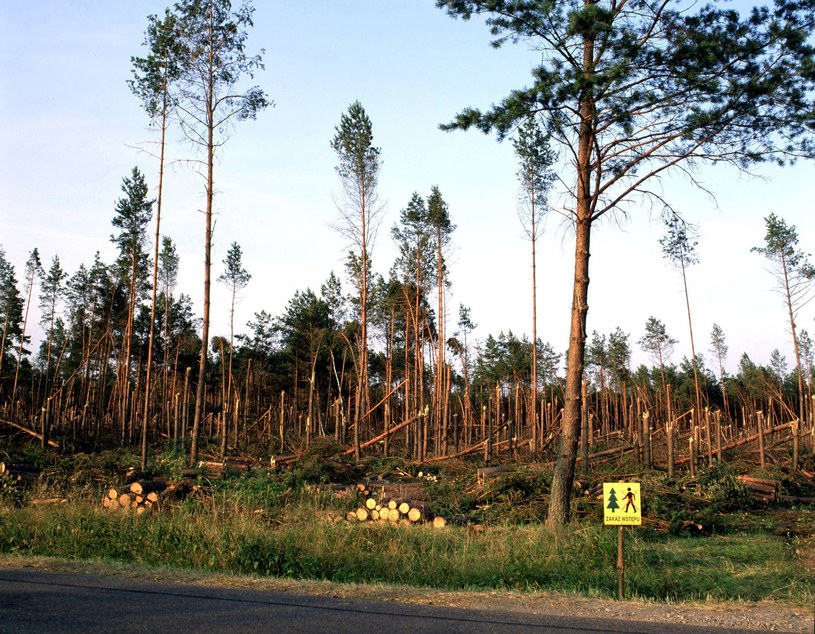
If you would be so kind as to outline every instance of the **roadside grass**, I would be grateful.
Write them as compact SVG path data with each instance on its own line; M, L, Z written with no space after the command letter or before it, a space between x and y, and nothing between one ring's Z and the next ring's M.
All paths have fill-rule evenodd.
M136 516L102 511L93 496L52 507L0 505L0 553L36 555L74 559L131 562L152 566L250 575L363 583L381 583L449 590L461 589L563 592L595 597L616 596L616 530L586 518L564 530L554 531L539 524L498 524L478 528L451 526L438 531L426 526L396 526L330 521L329 512L339 512L338 502L282 479L251 477L224 481L206 498L192 499L164 512ZM626 592L630 597L675 602L707 600L738 601L774 600L795 604L812 604L815 573L797 563L793 545L784 536L758 530L710 536L676 536L643 529L626 529Z

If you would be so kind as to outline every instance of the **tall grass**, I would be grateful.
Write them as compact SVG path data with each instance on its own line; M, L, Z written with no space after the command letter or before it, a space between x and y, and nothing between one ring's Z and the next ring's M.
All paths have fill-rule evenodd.
M523 591L547 590L610 597L616 595L616 530L595 522L571 527L568 532L553 532L540 525L488 527L479 532L456 526L440 530L422 527L330 522L320 516L321 501L316 497L289 491L289 503L266 512L213 498L206 503L191 501L171 511L139 517L103 512L88 502L45 509L34 507L0 510L0 552L134 562L152 566L186 568L236 573L349 582L378 582L445 589L507 589ZM797 565L791 548L780 538L766 533L693 538L658 535L646 530L627 530L627 590L630 595L659 600L753 600L774 599L797 603L811 602L815 575Z

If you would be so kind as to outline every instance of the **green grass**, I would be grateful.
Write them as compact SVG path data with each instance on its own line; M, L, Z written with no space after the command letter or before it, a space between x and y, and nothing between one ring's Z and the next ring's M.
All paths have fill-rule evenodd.
M329 521L329 515L342 515L357 504L320 494L305 485L344 475L357 478L357 467L316 455L309 469L272 475L259 471L210 482L209 495L194 497L160 512L137 516L104 511L99 502L118 465L132 463L133 457L115 453L97 456L75 455L50 464L39 490L0 494L0 554L131 563L154 567L285 578L385 584L449 590L461 589L564 592L597 597L617 597L616 528L603 527L598 505L587 498L576 498L574 523L556 532L543 526L549 477L536 472L514 474L474 491L474 471L465 464L452 463L428 489L431 507L451 517L458 515L482 526L450 526L440 531L424 526L398 526ZM655 473L642 478L648 494L647 513L664 519L668 534L647 526L626 529L626 594L630 597L666 601L750 601L773 600L810 606L814 597L815 571L800 562L796 549L815 561L815 508L751 511L728 469L722 467L703 474L694 482L672 481ZM167 451L150 468L158 474L179 471L183 461ZM70 503L47 507L27 504L32 498L69 497ZM704 524L707 535L685 535L681 526L689 518Z
M480 534L461 526L439 530L418 526L383 526L375 524L333 523L319 517L320 500L302 494L298 501L290 501L286 513L253 513L222 503L189 502L171 511L138 517L101 511L89 503L43 508L6 509L0 513L0 553L136 562L144 565L342 582L376 582L443 589L503 589L521 591L556 591L608 597L616 596L616 530L587 522L556 533L540 525L486 527ZM701 537L665 536L643 529L628 529L626 585L629 596L668 601L717 600L777 600L801 604L812 601L815 575L796 564L794 552L782 537L759 533Z

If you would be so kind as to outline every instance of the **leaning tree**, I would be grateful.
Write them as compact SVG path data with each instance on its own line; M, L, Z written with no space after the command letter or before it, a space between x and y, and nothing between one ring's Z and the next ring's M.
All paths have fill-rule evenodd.
M772 213L765 218L766 232L763 246L753 248L752 251L764 255L769 261L769 270L776 281L776 290L782 295L787 312L787 318L792 338L797 374L799 420L804 422L806 408L805 404L804 385L799 340L797 335L796 320L799 309L812 299L812 291L815 286L815 267L809 262L808 254L800 249L797 228L788 224L782 219Z
M581 422L581 396L587 321L591 229L595 222L616 210L624 214L628 201L658 196L650 186L654 179L672 172L690 173L700 163L730 163L742 169L753 163L815 154L812 139L812 118L815 81L815 53L810 41L815 21L815 8L810 0L777 0L772 7L755 7L742 13L721 1L701 5L690 0L582 0L436 0L453 17L485 16L497 47L507 42L528 42L540 56L529 86L516 90L486 111L466 107L444 130L476 128L505 138L532 113L540 116L572 173L560 172L569 187L575 242L574 283L561 444L552 487L548 523L557 526L568 522Z

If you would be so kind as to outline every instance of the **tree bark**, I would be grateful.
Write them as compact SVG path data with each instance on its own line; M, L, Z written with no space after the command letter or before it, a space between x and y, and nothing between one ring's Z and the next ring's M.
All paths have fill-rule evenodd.
M207 117L207 165L206 188L205 229L204 290L203 299L201 348L199 360L198 379L189 462L191 468L197 462L198 458L200 428L204 413L204 396L206 376L206 367L210 320L211 257L212 235L212 224L214 185L214 106L213 99L214 73L213 52L211 46L209 52L208 102ZM211 25L210 30L210 41L214 38ZM213 18L210 13L211 24Z
M570 506L581 424L581 408L588 307L590 240L593 206L591 171L591 157L593 142L595 138L595 100L590 79L594 76L594 38L586 36L583 43L583 63L585 85L580 96L580 117L576 163L575 258L569 346L567 354L567 372L560 449L553 477L547 523L551 527L564 525L570 520ZM592 0L583 0L586 6L592 5Z
M574 478L578 444L580 438L582 387L586 335L587 297L589 282L589 248L591 223L588 217L578 218L576 226L574 289L570 330L570 341L567 356L567 370L565 394L565 403L559 453L553 478L547 523L551 526L564 525L569 521L571 494Z

